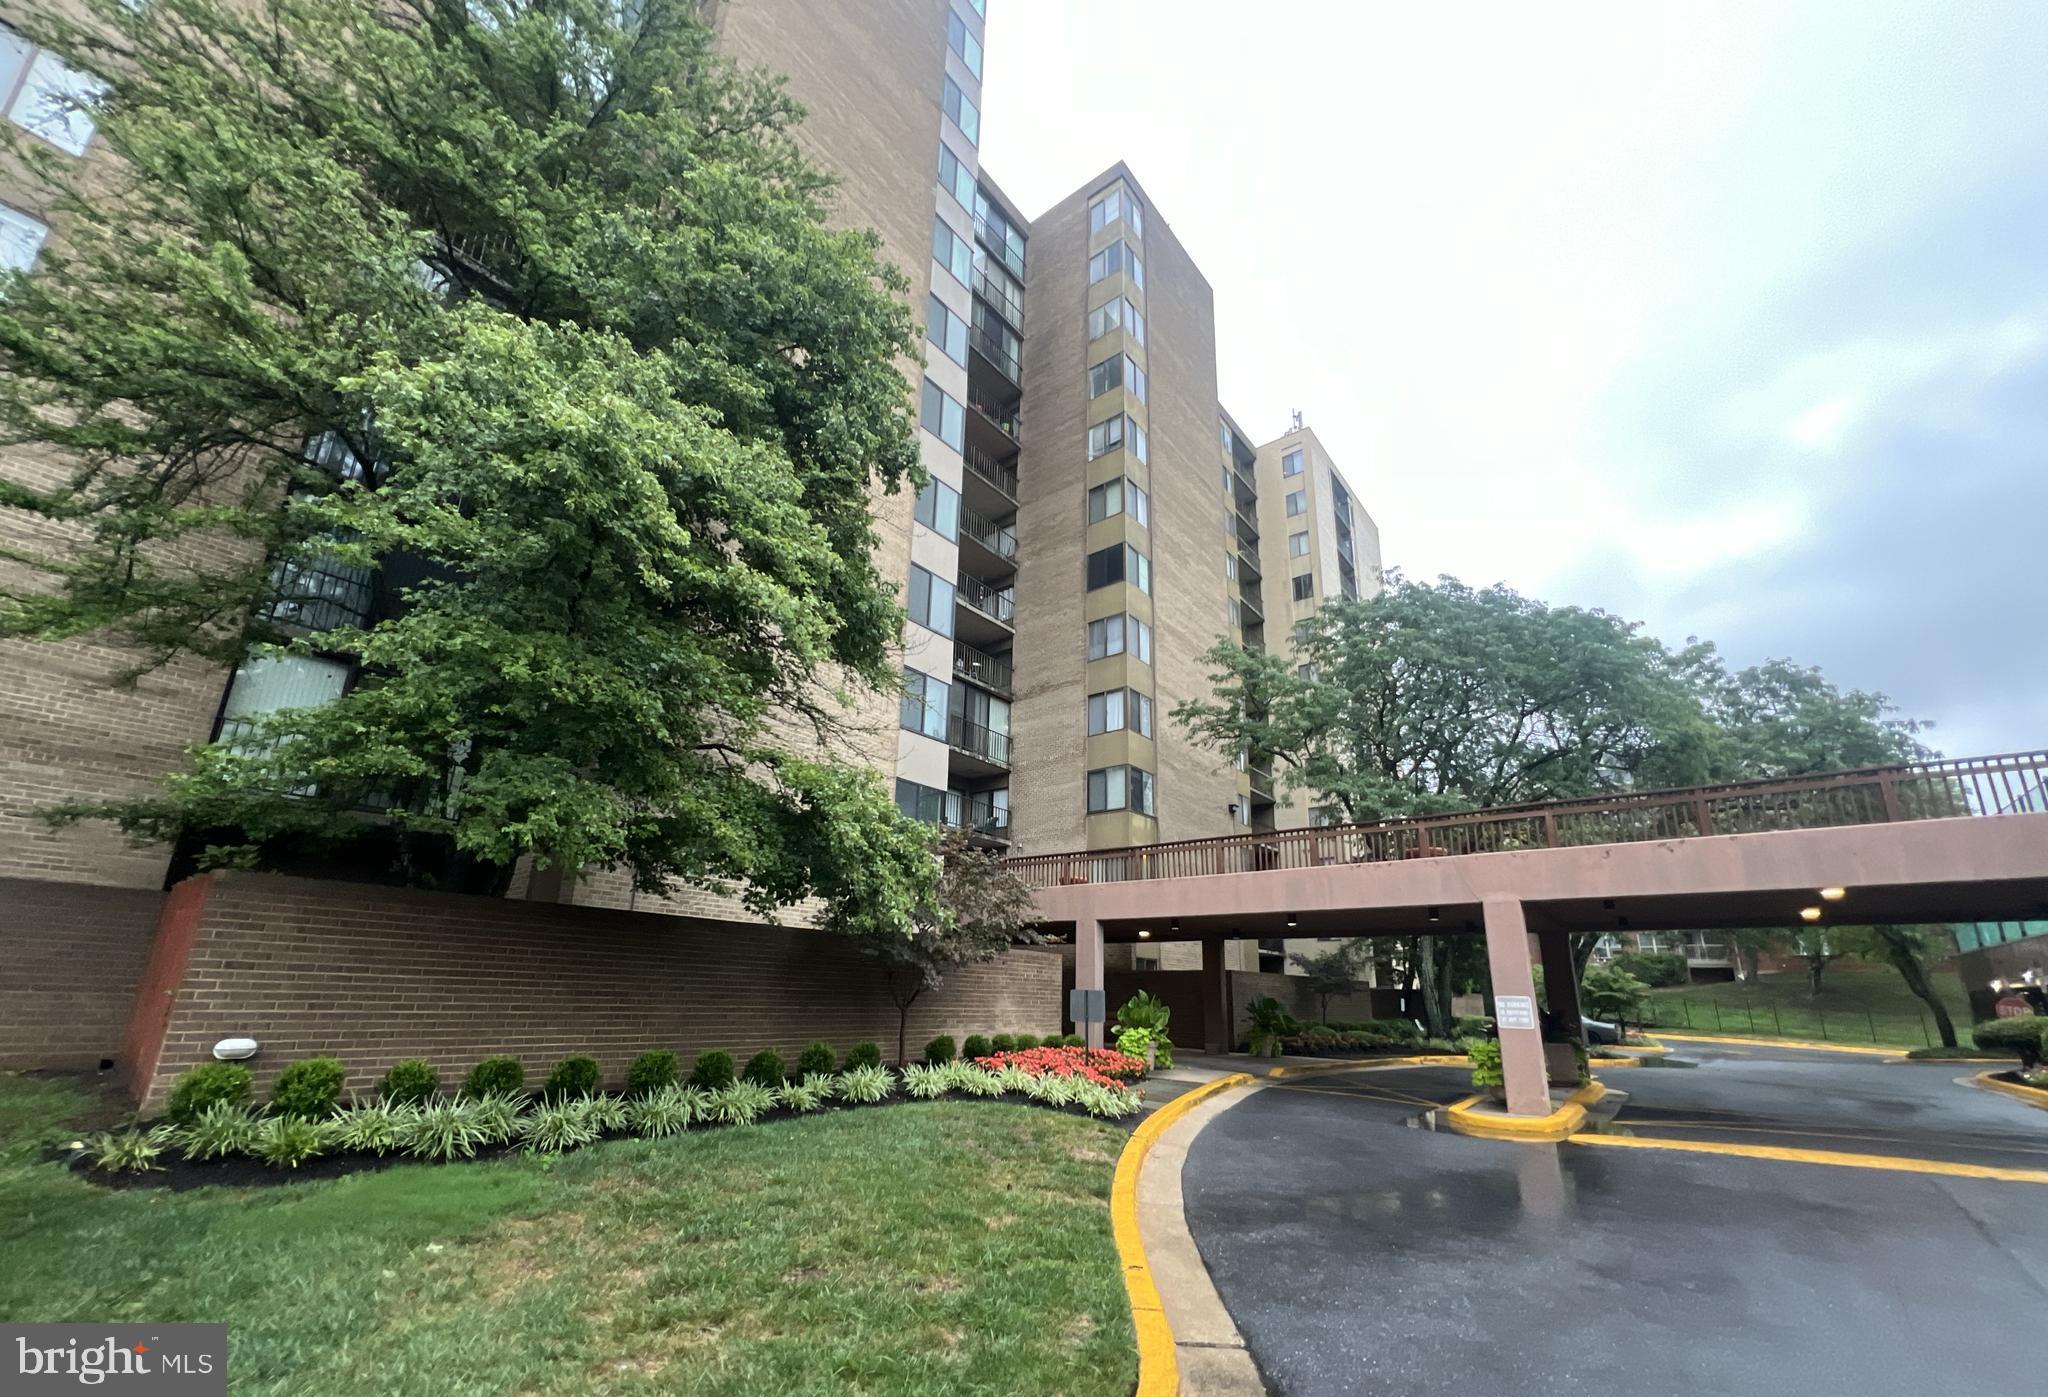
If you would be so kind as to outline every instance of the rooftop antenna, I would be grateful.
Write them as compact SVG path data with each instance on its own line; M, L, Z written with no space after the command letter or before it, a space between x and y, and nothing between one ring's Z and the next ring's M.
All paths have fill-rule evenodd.
M1293 411L1292 416L1292 425L1291 430L1296 431L1302 430L1304 425L1302 412L1298 409Z

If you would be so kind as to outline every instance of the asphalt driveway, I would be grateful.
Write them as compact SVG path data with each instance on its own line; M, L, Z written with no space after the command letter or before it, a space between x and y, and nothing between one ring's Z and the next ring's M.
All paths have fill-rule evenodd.
M2040 1385L2033 1339L2048 1288L2048 1186L1653 1151L1486 1141L1408 1127L1407 1120L1464 1084L1455 1069L1316 1076L1254 1093L1216 1117L1191 1146L1183 1177L1188 1221L1205 1263L1270 1386L1284 1394L1741 1394L1866 1397ZM1953 1084L1964 1069L1718 1052L1696 1069L1630 1068L1609 1078L1634 1096L1617 1121L1626 1130L1740 1110L1717 1131L1753 1143L1774 1121L1900 1137L1890 1141L1780 1140L1822 1148L1927 1153L1952 1131L1970 1131L1989 1162L2047 1167L2048 1113ZM1670 1137L1715 1138L1717 1127L1671 1126Z

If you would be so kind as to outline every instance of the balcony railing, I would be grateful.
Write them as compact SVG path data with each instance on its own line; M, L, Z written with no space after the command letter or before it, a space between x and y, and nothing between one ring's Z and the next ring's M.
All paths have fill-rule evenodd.
M1258 554L1255 548L1240 547L1238 553L1240 577L1250 576L1255 578L1263 576L1259 563Z
M1021 386L1021 361L1000 338L978 325L971 328L970 339L973 348L1005 375L1013 385Z
M955 640L953 665L955 674L979 686L1008 695L1013 689L1013 665L1010 657L991 655L963 642Z
M1023 330L1023 314L1021 303L1011 296L1007 288L999 284L984 271L977 270L972 275L972 289L1015 329Z
M1008 844L1012 813L1007 806L996 806L989 802L970 798L966 803L957 827L965 829L974 837Z
M1010 247L1004 234L1004 229L985 217L976 214L972 220L977 239L1013 274L1021 280L1025 277L1025 264L1023 256Z
M968 469L1014 501L1017 497L1018 476L1014 465L998 460L987 453L970 446L963 455L964 462Z
M998 524L964 505L960 508L960 532L999 557L1008 561L1014 561L1017 555L1017 538L1014 520L1005 524Z
M1006 405L998 404L970 394L970 405L975 412L1014 441L1020 436L1021 420L1019 405L1013 403Z
M950 746L993 763L1007 767L1010 763L1011 741L1009 733L993 729L955 715L950 721L949 734Z
M1002 624L1013 625L1015 617L1013 589L1008 587L997 589L971 576L963 575L957 579L956 598L960 603Z
M1260 535L1255 523L1247 512L1241 508L1234 511L1234 531L1237 538L1255 548L1259 541Z

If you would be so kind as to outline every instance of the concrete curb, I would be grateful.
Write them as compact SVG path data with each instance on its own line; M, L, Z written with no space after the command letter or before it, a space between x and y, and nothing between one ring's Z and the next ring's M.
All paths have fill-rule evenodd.
M1993 1072L1981 1072L1969 1078L1970 1084L1979 1088L2004 1094L2038 1109L2048 1110L2048 1091L2018 1083L2000 1081Z
M1479 1095L1468 1097L1445 1108L1447 1123L1458 1133L1479 1137L1539 1142L1563 1141L1585 1125L1588 1107L1605 1098L1607 1088L1596 1079L1572 1092L1557 1109L1544 1116L1512 1116L1500 1111L1475 1109L1485 1098Z
M1245 1073L1231 1073L1165 1102L1135 1129L1119 1157L1112 1187L1111 1219L1136 1333L1139 1361L1138 1397L1173 1397L1181 1390L1175 1340L1148 1262L1138 1220L1139 1179L1147 1155L1167 1129L1207 1099L1234 1088L1251 1085L1254 1079Z
M1659 1030L1657 1037L1692 1043L1774 1047L1897 1058L1907 1049L1899 1047L1839 1044L1825 1041L1797 1040L1779 1038L1678 1033Z
M1415 1056L1276 1066L1263 1075L1268 1079L1286 1079L1337 1072L1367 1070L1382 1068L1432 1065L1471 1066L1469 1057L1462 1055L1419 1055Z

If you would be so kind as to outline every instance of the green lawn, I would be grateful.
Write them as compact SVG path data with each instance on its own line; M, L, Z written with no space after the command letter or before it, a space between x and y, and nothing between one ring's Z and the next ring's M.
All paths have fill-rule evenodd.
M551 1162L520 1157L454 1166L408 1165L333 1181L259 1189L105 1191L40 1158L39 1140L59 1138L90 1103L69 1085L0 1076L0 1313L13 1321L226 1321L236 1394L464 1394L1129 1393L1137 1375L1132 1328L1106 1205L1122 1131L1103 1123L1002 1102L919 1103L588 1148Z
M1655 1024L1678 1031L1794 1037L1913 1048L1940 1041L1922 1004L1908 992L1899 973L1888 967L1834 965L1825 972L1821 997L1810 999L1803 970L1762 975L1753 986L1732 982L1707 983L1650 992ZM1933 977L1963 1044L1970 1043L1968 1000L1952 967L1934 970Z

